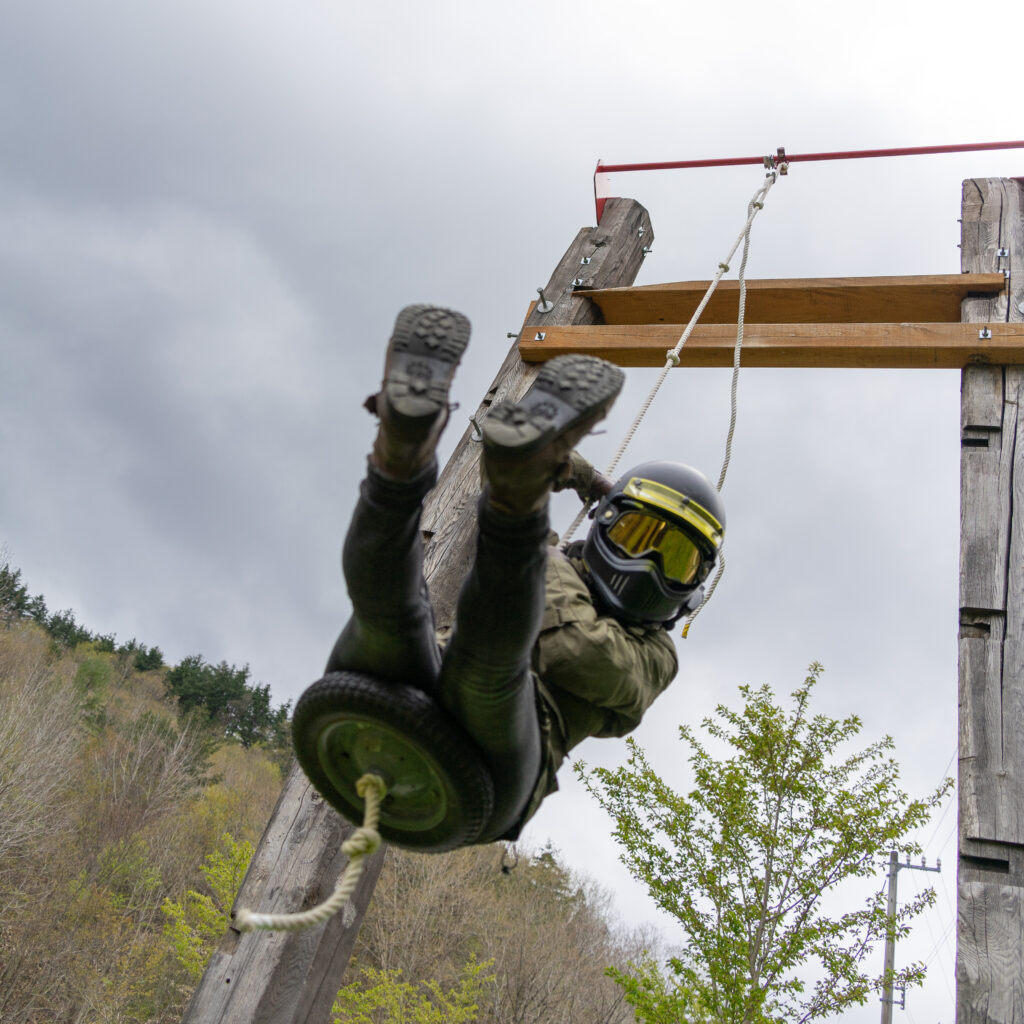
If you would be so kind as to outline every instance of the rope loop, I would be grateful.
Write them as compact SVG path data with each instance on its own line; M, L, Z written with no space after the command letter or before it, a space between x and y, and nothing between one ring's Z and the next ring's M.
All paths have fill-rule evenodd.
M260 930L283 931L298 931L323 923L332 917L348 903L364 868L364 859L381 847L382 839L377 829L381 802L386 792L385 783L380 776L367 773L356 782L356 792L364 801L364 822L362 827L356 829L342 845L341 849L350 859L339 879L332 894L327 900L305 912L290 914L258 914L244 908L238 911L235 918L235 928L241 932Z
M342 845L341 850L351 858L358 856L369 856L379 848L382 842L380 834L374 829L359 827Z

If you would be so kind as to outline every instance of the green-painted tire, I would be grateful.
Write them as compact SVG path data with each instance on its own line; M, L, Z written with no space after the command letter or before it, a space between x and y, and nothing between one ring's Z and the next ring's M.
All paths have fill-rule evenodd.
M364 773L373 772L386 780L387 792L381 808L379 832L387 842L413 851L442 852L475 842L493 810L493 785L488 771L471 741L426 694L415 688L354 672L342 671L329 674L303 692L295 708L292 725L293 744L300 766L318 792L349 821L362 825L363 801L356 795L355 784Z

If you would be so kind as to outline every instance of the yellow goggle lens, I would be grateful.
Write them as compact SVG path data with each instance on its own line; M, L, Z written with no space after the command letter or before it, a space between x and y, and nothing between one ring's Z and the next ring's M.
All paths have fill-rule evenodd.
M640 511L629 511L620 516L607 532L608 539L624 554L635 557L656 553L660 556L662 571L666 577L681 584L691 584L695 581L704 556L696 544L676 526L656 516Z
M660 508L682 519L695 528L716 549L722 546L723 538L723 526L714 515L695 501L659 482L633 476L622 490L625 496L637 499L648 505Z

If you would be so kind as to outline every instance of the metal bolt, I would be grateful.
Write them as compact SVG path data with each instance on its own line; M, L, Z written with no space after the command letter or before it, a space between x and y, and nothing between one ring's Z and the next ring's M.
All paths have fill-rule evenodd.
M653 251L651 247L643 246L642 251L643 255L645 256Z
M582 278L575 278L572 283L574 287L581 287L585 284Z
M992 331L988 328L984 328L979 330L978 335L979 339L990 339L992 336Z
M546 334L545 332L537 332L535 336L534 341L541 342L545 340Z
M473 432L471 435L471 441L478 443L482 442L483 438L482 431L477 421L475 416L470 416L469 421L473 428Z
M546 299L542 288L538 287L537 290L540 300L536 307L536 311L541 314L545 314L549 312L553 309L553 303Z
M1008 256L1008 248L998 248L996 254L1000 258L1004 258Z
M518 332L506 332L506 338L511 339L517 338L519 336Z
M643 226L639 226L637 230L638 236L642 236L645 232L645 230Z
M589 265L591 262L591 256L583 256L580 261L581 265Z

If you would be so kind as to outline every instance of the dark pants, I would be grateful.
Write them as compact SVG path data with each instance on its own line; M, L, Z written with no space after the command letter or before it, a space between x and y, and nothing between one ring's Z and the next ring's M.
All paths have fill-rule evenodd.
M414 686L435 697L476 743L491 771L495 787L495 810L479 841L488 841L504 835L518 822L535 787L541 767L541 739L530 659L543 614L548 527L547 510L524 518L505 517L480 500L476 557L460 592L452 638L441 656L434 633L434 619L422 568L422 545L419 527L423 499L436 482L436 463L409 482L393 482L369 467L343 548L343 569L354 611L331 653L326 671L357 670Z

